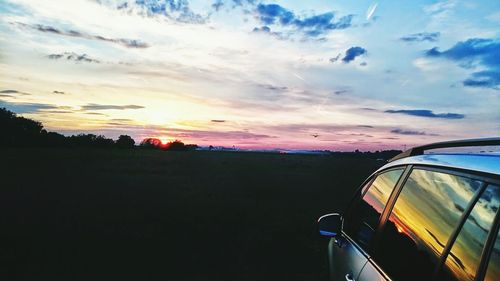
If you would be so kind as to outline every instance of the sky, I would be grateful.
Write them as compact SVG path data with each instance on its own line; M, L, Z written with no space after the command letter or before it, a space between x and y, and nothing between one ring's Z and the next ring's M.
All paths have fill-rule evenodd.
M197 0L78 0L58 1L0 0L0 106L43 123L46 129L66 134L93 133L115 138L122 134L130 135L138 142L147 137L157 137L164 141L181 140L186 143L254 149L313 149L342 151L398 149L443 140L500 136L500 1L317 1Z

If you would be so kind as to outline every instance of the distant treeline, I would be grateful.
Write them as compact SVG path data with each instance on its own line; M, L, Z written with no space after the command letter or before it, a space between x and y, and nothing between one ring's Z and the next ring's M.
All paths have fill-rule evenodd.
M88 134L82 134L67 136L54 132L50 132L44 129L41 122L18 116L14 113L4 108L0 108L0 146L5 146L26 147L30 146L55 147L82 147L115 148L136 148L134 139L127 135L120 135L116 141L102 135ZM139 143L141 148L168 150L192 150L198 147L195 145L186 145L181 141L178 140L164 144L158 139L148 138Z

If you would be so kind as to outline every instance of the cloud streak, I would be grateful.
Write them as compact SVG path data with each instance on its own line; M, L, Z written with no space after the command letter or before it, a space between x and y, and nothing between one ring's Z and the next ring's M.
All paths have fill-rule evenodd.
M64 30L49 26L38 24L33 25L17 22L16 24L20 26L29 28L40 32L59 35L64 36L100 41L104 42L113 43L129 48L148 48L149 46L148 44L136 39L114 38L110 38L99 35L94 35L83 32L72 30Z
M461 119L465 118L465 115L456 113L434 113L433 111L429 110L417 109L419 110L387 110L383 112L393 114L395 113L421 117L433 118L452 119Z
M401 37L400 39L401 41L410 42L424 42L422 41L435 42L439 40L440 34L439 32L420 32L422 33L417 33Z
M424 131L408 130L397 128L390 131L390 132L394 134L405 135L416 135L423 136L421 135L435 136L439 136L436 134L429 134Z
M73 52L63 52L65 53L57 54L53 54L47 55L47 59L48 58L52 60L57 60L64 59L70 61L80 62L93 63L101 63L101 61L90 57L86 54L82 54L80 55Z
M81 107L84 110L118 110L137 109L141 109L145 108L143 106L135 105L110 105L100 104L96 104L90 103L92 104L88 104Z

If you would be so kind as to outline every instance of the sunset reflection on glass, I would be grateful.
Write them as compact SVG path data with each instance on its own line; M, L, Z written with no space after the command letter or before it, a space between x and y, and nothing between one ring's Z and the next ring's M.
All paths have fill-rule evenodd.
M500 280L500 264L497 263L500 259L500 231L498 232L496 240L495 245L492 251L484 280L485 281L496 281Z
M494 186L489 186L482 195L474 207L461 230L457 238L445 263L445 270L442 277L443 280L474 280L479 263L482 250L486 241L487 237L500 204L500 196L498 187Z
M379 256L380 263L389 270L390 277L399 280L426 280L430 279L435 269L435 265L453 231L457 225L463 212L473 196L480 186L481 182L444 173L415 169L408 179L399 196L383 232ZM400 258L394 259L397 254Z
M380 216L395 186L403 171L403 169L395 169L379 175L368 188L368 190L357 206L352 209L351 219L348 220L349 224L346 227L346 231L352 234L356 241L363 249L368 250L375 231L379 223Z

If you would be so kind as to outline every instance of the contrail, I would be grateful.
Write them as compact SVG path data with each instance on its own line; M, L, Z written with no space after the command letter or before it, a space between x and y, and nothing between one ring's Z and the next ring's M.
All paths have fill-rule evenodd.
M303 81L306 82L306 80L297 74L295 73L293 73L294 76Z
M373 3L375 4L370 5L366 13L366 20L370 20L373 15L375 12L378 4L377 3Z

